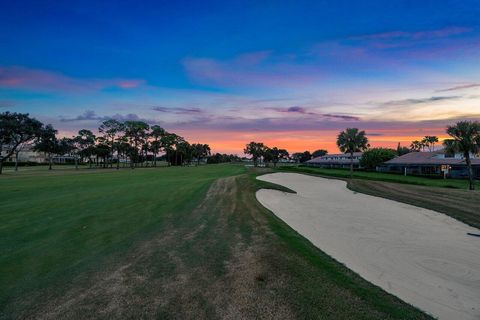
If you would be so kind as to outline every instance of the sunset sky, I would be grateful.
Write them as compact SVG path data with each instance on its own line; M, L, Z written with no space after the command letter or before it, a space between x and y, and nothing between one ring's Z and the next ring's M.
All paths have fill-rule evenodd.
M46 123L51 123L64 135L70 136L82 128L95 129L103 119L141 119L181 135L191 142L209 143L214 152L242 153L244 144L253 140L287 149L291 152L324 148L336 153L335 138L339 131L349 127L357 127L366 131L372 145L396 147L398 141L405 145L425 135L444 137L445 126L460 119L480 119L480 1L231 1L150 1L1 1L0 9L0 111L27 112Z

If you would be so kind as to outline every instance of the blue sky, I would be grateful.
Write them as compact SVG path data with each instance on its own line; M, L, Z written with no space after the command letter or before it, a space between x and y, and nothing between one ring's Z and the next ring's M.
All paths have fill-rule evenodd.
M443 134L444 125L458 119L478 119L480 115L480 1L244 1L240 2L86 1L2 1L0 9L0 109L29 113L44 121L53 123L63 134L68 135L81 128L96 128L102 119L113 117L121 119L140 119L159 124L192 140L198 139L211 144L217 151L240 152L242 145L252 139L260 140L296 151L324 147L333 150L335 133L346 127L356 126L372 134L372 141L379 145L393 145L426 134Z

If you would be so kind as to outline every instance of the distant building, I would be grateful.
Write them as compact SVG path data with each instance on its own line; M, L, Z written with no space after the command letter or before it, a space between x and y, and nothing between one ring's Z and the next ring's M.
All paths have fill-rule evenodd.
M432 152L412 152L388 161L376 168L378 172L392 172L403 173L409 175L433 175L444 176L455 178L463 178L468 177L468 172L465 160L462 154L446 155L443 150ZM480 179L480 158L474 155L471 155L471 159L474 176Z
M26 145L19 151L18 156L18 161L21 162L31 162L42 163L46 162L46 157L44 153L34 151L33 149L33 145L29 144L30 145ZM4 145L0 151L0 155L2 156L6 156L6 155L10 149L10 146L6 145ZM15 154L12 155L4 161L8 162L15 162Z
M350 154L328 154L328 155L317 157L307 161L304 164L308 166L320 167L329 168L350 168ZM359 162L364 152L353 152L353 164L354 168L360 168Z

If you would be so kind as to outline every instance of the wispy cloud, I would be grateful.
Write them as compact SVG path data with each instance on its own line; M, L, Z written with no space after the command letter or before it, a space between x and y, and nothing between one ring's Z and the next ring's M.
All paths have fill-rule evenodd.
M123 89L130 89L138 87L146 83L144 80L136 79L110 79L88 78L76 78L67 76L61 73L46 70L25 68L20 66L0 66L0 88L8 88L51 92L52 91L80 92L96 90L100 90L111 87L115 87Z
M473 28L453 26L430 30L408 31L397 30L368 34L348 36L318 43L311 48L310 55L331 60L333 65L342 68L341 62L348 66L350 71L353 66L374 68L381 67L385 70L400 70L410 63L416 63L420 60L426 60L430 62L450 58L449 63L456 62L470 58L477 58L480 47L480 38Z
M362 119L359 117L347 115L331 114L321 114L323 117L328 118L335 119L339 119L351 121L358 121Z
M360 118L356 116L338 114L322 113L315 112L303 107L297 106L291 106L293 107L283 108L274 107L270 108L267 108L267 110L272 110L276 111L280 113L285 113L305 115L313 115L323 119L327 118L329 119L333 119L352 120L356 121L360 120Z
M97 115L95 111L91 110L87 110L82 114L72 118L68 118L62 117L60 119L61 122L75 122L86 121L84 122L92 121L96 121L96 122L108 120L113 119L120 121L142 121L150 123L155 123L155 121L146 119L140 117L136 114L131 113L124 115L119 114L115 114L110 116L101 116Z
M305 108L298 106L291 106L293 107L283 108L273 107L268 109L276 111L282 113L288 113L307 114L316 114L316 113L309 111Z
M204 112L202 109L194 107L189 108L183 107L167 107L155 106L157 107L152 107L152 110L165 113L184 114L199 114Z
M443 92L454 91L466 89L475 88L480 87L480 83L470 83L472 84L468 84L456 86L444 89L438 90L435 92Z
M360 119L356 120L339 118L338 121L332 121L328 118L316 117L305 117L300 122L298 118L285 118L263 117L254 119L242 117L209 115L191 120L165 123L163 124L168 128L174 128L174 130L204 131L235 132L247 132L251 133L260 132L288 132L302 131L325 132L332 131L337 132L346 128L353 126L366 130L368 135L372 132L371 136L389 135L383 131L395 132L416 132L434 130L444 132L445 126L461 119L475 119L475 115L449 118L434 120L410 121L374 120L364 120Z
M406 31L392 31L369 34L349 37L349 39L358 40L381 40L404 39L416 40L427 39L431 39L448 37L468 33L474 29L466 27L450 26L442 28L433 30L427 30L410 32Z
M256 87L296 87L304 85L313 81L318 77L318 71L311 67L287 63L275 63L266 61L269 55L251 56L245 54L229 60L222 60L207 58L187 58L183 60L183 65L190 79L201 84L232 87L233 86Z
M443 101L456 100L462 98L462 96L432 96L434 97L422 98L415 98L398 100L394 100L383 102L378 105L386 107L393 106L407 106L414 105L431 103Z
M0 108L13 108L15 106L15 102L10 100L0 100Z

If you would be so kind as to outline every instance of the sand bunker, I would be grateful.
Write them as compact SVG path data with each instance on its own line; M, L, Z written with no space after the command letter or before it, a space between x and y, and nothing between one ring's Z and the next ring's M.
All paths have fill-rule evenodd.
M258 179L281 185L296 191L296 195L273 190L261 190L257 192L257 199L280 218L322 250L371 282L403 300L440 319L480 319L480 238L467 235L467 232L479 233L479 231L441 213L385 199L352 192L346 188L346 182L291 173L276 173L258 177Z

